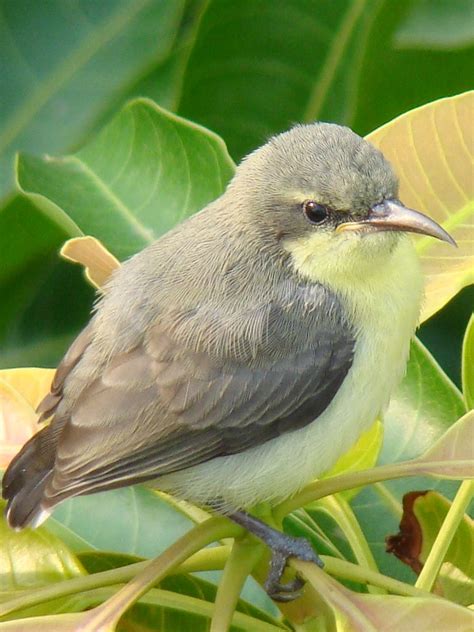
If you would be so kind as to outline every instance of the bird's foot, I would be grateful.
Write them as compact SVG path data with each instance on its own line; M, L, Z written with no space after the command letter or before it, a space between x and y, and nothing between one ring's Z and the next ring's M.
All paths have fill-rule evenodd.
M264 585L264 587L269 596L276 601L284 602L288 602L298 598L301 594L301 589L305 582L298 574L292 581L282 584L281 579L290 558L294 557L301 560L313 562L322 568L324 564L306 539L289 536L279 532L275 532L279 537L272 538L273 542L269 545L272 551L272 555L269 574Z
M270 570L264 586L270 597L277 601L286 602L291 601L300 596L300 590L304 584L304 580L297 575L294 580L287 583L281 583L281 579L287 565L289 558L294 557L301 560L313 562L322 568L324 564L305 538L291 536L274 529L267 524L247 513L242 511L236 511L227 515L230 519L244 527L265 543L272 552Z

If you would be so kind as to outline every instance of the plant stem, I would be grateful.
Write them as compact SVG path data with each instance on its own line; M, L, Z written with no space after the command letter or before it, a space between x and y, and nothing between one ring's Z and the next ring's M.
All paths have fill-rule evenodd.
M470 480L465 480L461 484L453 502L439 531L437 536L415 585L416 587L427 591L431 591L435 582L442 564L452 540L470 502L474 494L474 481Z
M319 500L319 502L327 506L328 511L332 517L336 520L346 536L354 554L356 559L362 567L373 571L378 572L378 568L364 534L352 510L346 500L340 495L336 495ZM385 590L378 587L369 586L369 592L376 594L385 594Z
M210 632L224 632L228 630L231 625L235 610L243 585L262 553L263 549L263 545L247 538L235 540L229 557L224 568L224 572L217 591L211 625Z
M36 589L23 591L11 599L0 604L0 617L4 616L15 611L33 606L61 597L103 587L126 583L149 565L149 560L110 570L75 578L46 586ZM230 552L230 546L220 546L216 547L203 549L197 552L168 574L186 573L209 570L219 570L223 568Z
M341 560L328 556L320 556L325 565L324 570L331 575L338 578L353 581L364 584L368 584L382 588L391 593L404 596L423 597L437 597L437 596L413 586L371 570L352 563L345 560Z
M242 534L242 529L238 527L234 528L227 518L212 518L195 527L178 540L163 553L147 565L135 578L122 588L107 601L89 612L84 625L84 629L99 630L105 630L114 629L123 614L132 605L155 584L162 579L181 563L195 552L211 543L224 537L235 537Z
M369 469L356 472L352 472L325 479L317 480L309 484L299 493L283 502L274 509L274 515L278 520L282 520L284 516L298 508L321 498L343 491L386 480L422 475L435 476L436 469L446 466L444 462L434 462L413 460L384 465Z
M213 603L194 597L165 590L153 588L139 600L141 604L162 608L204 617L211 618L214 607ZM68 621L68 615L71 620L71 625L67 630L84 631L83 623L84 613L74 613L69 615L61 614L13 620L0 624L1 631L6 627L11 631L20 632L24 629L34 630L35 623L39 629L52 631L66 629L63 622ZM239 630L246 630L250 632L280 632L288 629L277 621L271 622L264 621L242 612L237 611L233 613L232 622ZM114 594L112 587L106 587L83 593L81 597L80 607L85 610L103 602ZM44 626L49 623L49 627Z

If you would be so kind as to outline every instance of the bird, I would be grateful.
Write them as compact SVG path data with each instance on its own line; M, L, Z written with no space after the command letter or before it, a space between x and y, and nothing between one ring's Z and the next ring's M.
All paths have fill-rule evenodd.
M404 372L423 297L423 278L417 254L408 233L420 233L455 244L449 234L431 218L401 204L396 172L378 149L345 126L319 122L297 125L274 137L243 159L223 195L123 263L106 284L87 326L76 338L56 370L51 389L38 408L41 421L51 420L15 456L2 479L8 525L17 529L40 524L58 504L71 497L142 483L227 515L271 546L273 556L266 589L277 600L293 599L296 586L280 583L286 562L291 555L322 564L309 543L274 530L251 514L251 509L260 502L278 503L329 469L385 409Z

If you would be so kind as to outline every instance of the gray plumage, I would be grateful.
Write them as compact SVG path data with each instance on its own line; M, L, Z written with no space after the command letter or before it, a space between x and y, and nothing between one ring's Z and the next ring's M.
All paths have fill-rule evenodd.
M372 206L397 194L397 182L391 168L379 152L348 129L325 124L298 127L275 138L245 159L225 195L125 263L111 278L89 325L77 338L58 369L51 391L39 408L43 418L52 417L51 423L30 440L11 464L3 480L3 495L8 499L10 524L20 528L67 497L150 480L175 472L220 457L241 452L314 423L335 397L353 362L357 328L337 293L325 284L310 281L296 272L290 254L283 246L287 238L297 239L318 230L329 231L339 222L365 217ZM318 201L334 210L333 224L318 228L310 224L301 212L299 194L305 191L317 193Z

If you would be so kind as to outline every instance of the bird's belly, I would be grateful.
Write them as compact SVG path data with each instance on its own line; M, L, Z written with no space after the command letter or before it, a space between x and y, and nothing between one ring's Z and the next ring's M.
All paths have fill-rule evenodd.
M409 351L410 341L417 323L422 289L422 280L415 253L408 242L399 252L399 265L393 265L393 278L384 277L382 286L365 286L347 298L360 323L366 323L358 331L353 364L338 392L325 411L313 422L304 428L287 433L241 453L217 458L182 471L159 478L156 482L156 487L200 504L220 497L233 507L249 507L259 502L281 500L291 495L307 483L328 470L371 424L388 403L391 394L403 375Z
M348 450L362 432L369 427L388 400L395 383L401 375L406 358L408 343L384 346L384 363L374 352L374 340L367 341L360 339L357 346L353 365L337 394L322 415L306 427L280 436L242 453L217 458L182 471L157 479L157 487L198 503L220 498L233 507L249 507L262 501L279 501L291 495L307 483L329 469L342 454Z

